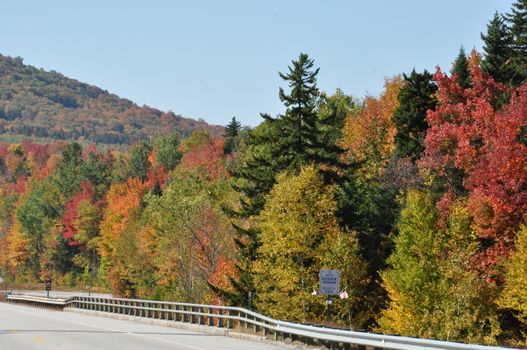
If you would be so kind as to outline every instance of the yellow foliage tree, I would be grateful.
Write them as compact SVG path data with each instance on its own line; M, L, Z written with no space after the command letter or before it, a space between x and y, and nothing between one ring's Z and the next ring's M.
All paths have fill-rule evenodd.
M318 289L318 274L321 269L342 269L341 287L348 287L347 293L353 296L342 308L347 310L339 313L348 321L349 310L359 303L356 291L367 282L364 265L358 255L358 243L354 233L341 230L335 216L336 206L331 190L325 187L314 167L305 167L297 177L285 173L278 176L277 183L271 191L264 209L259 216L255 219L261 231L261 245L258 251L259 258L255 265L256 305L263 312L277 318L298 321L320 321L324 314L324 297L312 294Z
M499 307L506 309L514 310L516 318L524 325L522 326L527 327L527 226L522 226L517 235L516 244L516 249L512 254L506 265L507 266L506 283L505 287L498 301Z
M499 333L499 326L494 302L495 296L494 289L485 283L470 266L471 257L475 254L477 247L477 239L466 201L461 200L452 207L449 215L446 232L437 228L437 214L430 193L412 190L407 193L399 224L399 235L395 240L395 251L389 259L390 269L382 273L383 283L389 298L389 307L382 312L378 321L382 331L401 335L478 343L494 344Z

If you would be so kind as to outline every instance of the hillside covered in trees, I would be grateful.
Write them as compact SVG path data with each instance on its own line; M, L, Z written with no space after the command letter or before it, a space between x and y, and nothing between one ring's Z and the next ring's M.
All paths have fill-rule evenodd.
M318 270L340 269L342 296L333 298L333 322L341 327L464 342L525 346L527 330L527 69L527 0L517 0L508 16L496 14L483 34L484 52L452 53L452 67L438 67L434 73L412 71L386 79L381 95L358 98L338 90L332 95L317 89L319 71L314 60L302 52L280 75L284 83L278 94L285 108L277 117L262 113L263 122L255 128L242 127L234 117L220 137L200 130L184 138L175 133L137 142L126 150L104 150L71 142L40 144L29 141L0 144L0 273L11 283L38 282L51 278L58 284L80 287L96 286L110 290L117 296L234 305L253 308L274 318L309 323L324 323L326 296L318 294Z
M23 64L22 59L0 55L0 139L9 140L14 138L27 137L62 140L74 140L86 143L109 144L129 144L156 136L166 135L176 131L183 135L187 135L197 130L208 130L214 135L221 135L222 127L209 125L204 122L182 117L171 112L163 112L146 106L140 107L128 100L119 97L97 87L68 78L54 71L49 72Z

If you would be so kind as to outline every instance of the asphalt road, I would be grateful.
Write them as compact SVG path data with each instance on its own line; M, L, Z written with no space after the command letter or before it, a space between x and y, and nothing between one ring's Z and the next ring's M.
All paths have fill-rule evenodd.
M233 349L262 350L266 349L277 350L287 348L272 344L268 344L237 339L229 337L210 335L172 328L138 323L71 312L54 311L4 303L0 303L0 350L58 350L62 349L85 350L112 350L116 349L135 350L143 349L168 350L229 350Z

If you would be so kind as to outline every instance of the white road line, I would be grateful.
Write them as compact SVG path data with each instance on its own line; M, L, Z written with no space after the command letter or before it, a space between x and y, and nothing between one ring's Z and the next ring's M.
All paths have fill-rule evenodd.
M145 338L167 343L183 346L191 349L200 350L211 350L204 348L200 347L172 341L158 338L141 334L139 334L125 330L121 330L113 328L103 327L89 324L82 322L76 321L55 317L48 316L40 314L23 311L15 309L14 311L20 313L28 314L34 316L39 316L44 318L51 319L58 321L68 322L89 327L100 329L113 331Z

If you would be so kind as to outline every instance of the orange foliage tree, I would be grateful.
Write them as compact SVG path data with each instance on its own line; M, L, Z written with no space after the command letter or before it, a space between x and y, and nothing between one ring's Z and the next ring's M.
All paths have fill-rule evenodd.
M180 149L183 154L181 162L181 168L189 170L196 169L206 178L210 180L215 180L226 176L224 153L224 140L221 138L214 138L205 132L195 132L186 140L181 144Z
M121 239L126 230L127 226L133 221L134 217L140 214L141 204L144 195L148 185L136 178L130 178L126 183L118 184L112 184L106 197L107 207L101 226L101 239L99 247L99 253L101 257L101 271L102 276L107 278L109 284L117 295L126 295L127 291L127 287L130 283L127 273L126 267L123 263L123 257L120 253L120 246L127 244L126 240Z
M379 98L369 96L365 98L363 108L358 113L350 115L346 119L343 134L342 145L346 152L347 157L356 161L365 162L378 171L385 163L394 150L395 146L394 139L396 133L396 129L392 119L393 113L398 106L398 102L397 95L403 83L401 76L397 76L386 80L383 92Z

